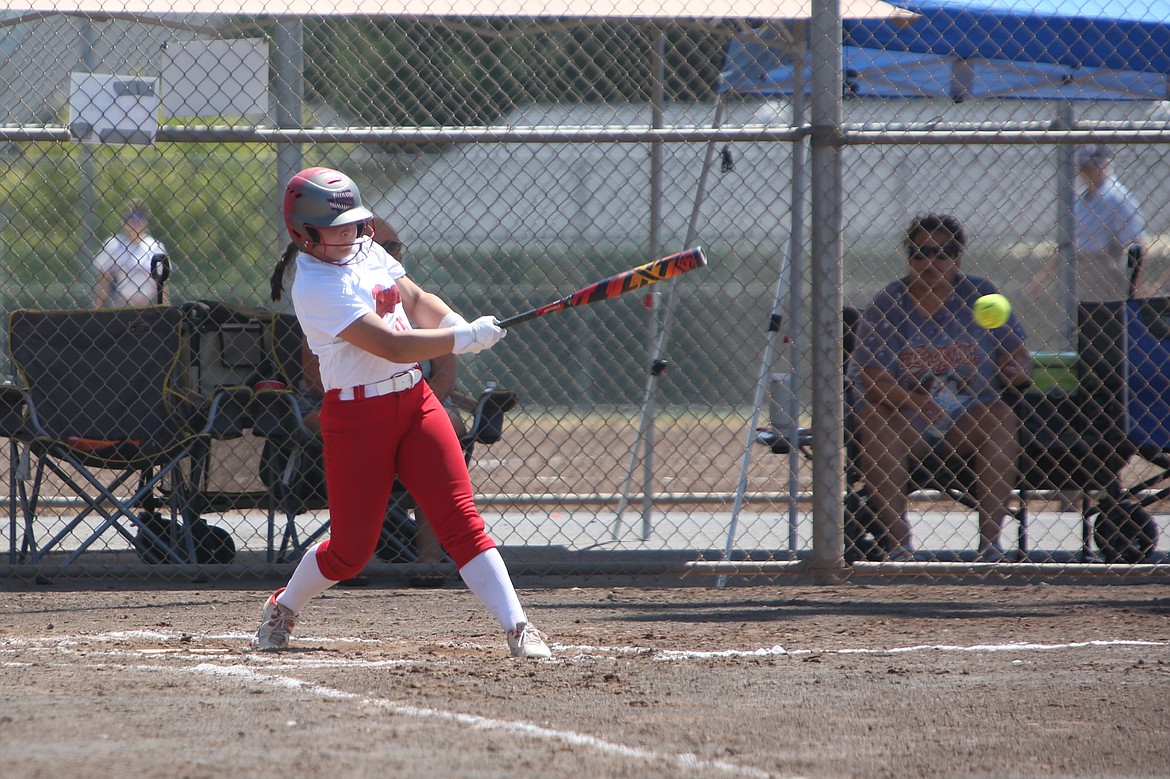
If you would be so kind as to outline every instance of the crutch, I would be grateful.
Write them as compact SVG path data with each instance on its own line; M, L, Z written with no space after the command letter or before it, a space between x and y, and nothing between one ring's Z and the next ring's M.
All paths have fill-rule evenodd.
M1127 252L1127 268L1129 279L1128 295L1127 300L1131 300L1135 299L1138 283L1143 269L1144 251L1142 245L1135 243L1129 246Z
M156 302L161 306L164 302L164 296L165 284L170 275L170 267L169 256L163 252L152 256L150 266L150 274L156 285Z

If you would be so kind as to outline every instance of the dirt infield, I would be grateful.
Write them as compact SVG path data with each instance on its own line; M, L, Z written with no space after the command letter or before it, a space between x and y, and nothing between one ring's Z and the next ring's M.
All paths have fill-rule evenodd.
M297 632L297 651L257 655L246 648L266 592L258 589L17 589L11 583L0 590L1 749L5 777L718 777L1167 776L1170 751L1170 590L1164 586L926 585L759 586L730 588L524 590L531 618L550 634L557 655L549 661L512 661L492 620L466 590L335 589L312 605Z

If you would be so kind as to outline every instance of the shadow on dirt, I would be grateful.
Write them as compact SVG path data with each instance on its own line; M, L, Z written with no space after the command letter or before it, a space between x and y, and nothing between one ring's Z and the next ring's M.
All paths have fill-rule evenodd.
M835 617L953 620L1033 618L1060 618L1076 611L1091 612L1099 619L1103 613L1113 612L1140 615L1170 615L1170 599L1140 600L1116 599L1091 600L1074 598L1057 602L960 602L931 599L908 601L880 600L848 601L801 598L713 603L699 600L622 602L618 597L600 607L610 612L606 619L628 622L656 622L704 624L796 621L809 618ZM597 610L598 603L585 604L546 604L541 607L544 611L585 609Z

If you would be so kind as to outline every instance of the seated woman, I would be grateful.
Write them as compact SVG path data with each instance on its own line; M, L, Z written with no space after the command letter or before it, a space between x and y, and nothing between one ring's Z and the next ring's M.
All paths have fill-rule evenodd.
M1022 326L1013 313L1005 325L986 330L975 322L972 306L976 298L999 291L991 281L959 273L967 238L959 221L951 215L929 214L913 218L905 238L910 273L882 289L866 308L858 325L856 347L850 358L849 376L860 392L856 410L859 452L857 465L877 517L887 536L885 543L891 561L913 560L910 527L905 515L911 458L919 459L939 444L970 462L977 482L971 486L979 504L979 561L998 562L1005 558L998 540L1008 501L1017 481L1019 419L1008 404L999 398L1000 387L1026 385L1031 363Z

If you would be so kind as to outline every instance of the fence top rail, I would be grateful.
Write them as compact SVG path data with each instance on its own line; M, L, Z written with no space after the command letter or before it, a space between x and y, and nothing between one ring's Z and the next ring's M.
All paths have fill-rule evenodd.
M545 126L501 128L479 127L391 128L370 127L285 129L281 128L211 126L171 126L159 128L156 141L179 143L224 142L297 144L306 143L340 143L402 145L497 143L533 144L616 143L792 142L813 134L811 124L795 126L747 126L735 128L689 127L667 128L635 127L559 127ZM1077 145L1087 143L1139 144L1170 144L1170 123L1084 123L1073 129L1060 129L1036 122L1007 122L1000 124L943 124L924 122L875 127L870 125L841 125L838 143L849 145L960 144L971 145L1006 145L1026 143L1060 145ZM67 126L19 126L0 127L0 142L68 142L75 140Z
M492 4L471 0L404 0L391 4L374 3L367 0L286 0L276 3L265 0L237 0L227 9L232 15L299 20L305 17L338 16L372 18L441 19L523 19L546 23L562 19L637 20L668 24L680 19L704 21L708 23L764 19L780 22L806 23L819 14L810 2L717 0L700 5L676 0L666 0L650 5L624 0L558 0L501 0ZM212 18L226 14L223 5L212 0L172 0L161 14L158 5L150 0L123 0L117 10L146 20L193 16ZM12 10L25 13L46 13L95 16L100 19L110 14L109 4L98 0L13 0ZM914 20L918 15L880 0L841 0L839 17L851 19Z
M294 129L284 128L209 126L167 126L158 128L157 142L274 143L339 143L413 145L481 143L571 143L594 142L617 143L748 141L795 141L811 133L811 124L798 126L716 129L704 127L654 128L647 126L612 127L598 126L555 127L547 126L497 128L489 127L431 127L427 128L327 127ZM33 141L68 142L74 139L67 126L22 126L0 127L0 141Z

